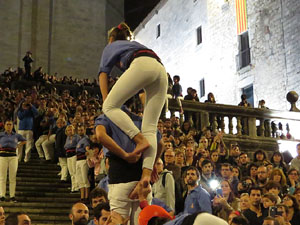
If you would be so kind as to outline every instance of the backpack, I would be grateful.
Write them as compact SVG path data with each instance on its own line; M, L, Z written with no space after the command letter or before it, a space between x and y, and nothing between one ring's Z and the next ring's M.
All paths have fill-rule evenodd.
M184 208L184 199L182 195L182 191L181 184L177 181L174 179L175 191L175 214L177 214L181 212L183 212ZM174 178L174 177L172 173L170 172L165 172L162 177L162 184L164 188L165 186L166 180L166 176L168 173L172 174L173 178Z

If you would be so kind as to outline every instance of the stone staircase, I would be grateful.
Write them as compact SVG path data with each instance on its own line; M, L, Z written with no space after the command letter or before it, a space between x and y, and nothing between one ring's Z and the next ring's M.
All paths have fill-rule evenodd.
M59 224L70 224L70 221L68 217L69 211L72 204L80 199L79 193L73 194L70 193L70 184L60 183L60 179L57 175L61 168L55 164L46 164L45 162L41 163L37 156L33 152L33 158L27 163L21 162L18 167L17 180L16 195L17 203L4 202L0 204L5 210L7 216L11 213L22 211L29 215L32 221L32 225ZM8 183L7 181L7 195L8 195ZM6 196L7 200L10 197Z

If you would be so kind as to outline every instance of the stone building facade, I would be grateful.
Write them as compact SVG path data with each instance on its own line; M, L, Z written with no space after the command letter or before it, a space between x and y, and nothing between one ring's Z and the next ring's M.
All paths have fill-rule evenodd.
M205 100L208 93L213 92L218 103L235 105L239 103L241 93L245 92L249 94L256 108L260 99L264 99L268 108L284 110L290 107L286 100L286 93L294 89L300 95L300 0L263 0L257 1L247 0L247 31L239 35L237 33L236 0L162 0L156 7L135 30L135 38L158 53L171 76L177 74L181 76L181 84L186 94L186 88L191 86L204 94L200 101ZM250 61L249 65L240 68L241 36L246 34L249 42ZM204 80L205 93L200 86L200 80ZM199 39L199 30L202 32Z
M24 67L22 60L27 50L32 51L35 61L33 64L33 70L42 65L43 71L53 75L57 71L61 76L65 75L69 76L91 78L96 78L100 59L101 53L107 42L107 30L113 26L124 20L124 0L65 0L61 1L49 0L0 0L0 30L2 31L0 37L0 71L3 72L6 68L11 67L15 68L18 66Z

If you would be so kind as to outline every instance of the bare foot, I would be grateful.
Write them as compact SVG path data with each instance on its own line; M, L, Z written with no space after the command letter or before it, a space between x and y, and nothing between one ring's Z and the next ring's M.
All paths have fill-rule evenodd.
M137 153L141 153L143 152L150 146L148 140L140 133L138 133L133 139L136 144L136 147L133 152Z

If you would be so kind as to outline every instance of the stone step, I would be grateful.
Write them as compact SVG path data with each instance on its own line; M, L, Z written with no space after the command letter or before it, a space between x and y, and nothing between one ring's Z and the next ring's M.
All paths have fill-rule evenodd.
M55 187L60 188L66 188L70 187L70 184L68 183L60 183L60 180L58 179L54 181L56 182L42 182L26 181L18 180L17 178L17 188L20 187L27 186L31 186L46 187L50 187L55 185ZM9 182L7 182L7 187L9 186Z
M52 188L51 186L45 187L47 186L21 186L17 185L16 189L17 193L18 191L25 192L45 192L62 193L68 193L71 191L67 189L69 188L67 187L57 187L52 185Z
M64 198L78 198L79 194L75 193L73 194L65 192L64 193L54 192L42 192L24 191L18 191L17 189L16 193L16 197L31 197L33 199L37 197L46 197L57 198L55 197Z
M4 208L8 207L25 208L25 207L32 208L43 208L47 207L50 208L54 208L58 209L63 208L67 209L70 208L71 204L70 202L19 202L15 203L5 202L1 202L1 206L6 207ZM17 199L19 200L21 197ZM73 201L76 202L76 200Z
M60 171L60 167L56 165L51 166L37 165L36 166L32 165L26 165L24 166L18 166L18 171L27 170L32 169L30 170L35 170L42 171L47 170L56 171Z
M53 183L54 182L58 182L60 181L60 177L56 176L50 177L51 178L45 177L47 178L41 177L22 177L18 176L17 179L17 183L18 181L31 182L49 182Z
M77 194L72 194L71 198L70 196L65 194L66 195L61 197L55 196L44 196L46 197L40 196L34 196L16 195L16 198L19 203L41 203L39 202L46 203L61 203L59 202L66 203L70 203L70 207L71 205L71 204L80 200L80 195L76 193ZM13 203L9 203L8 201L8 204L15 204Z
M18 170L17 174L21 173L22 174L28 174L26 173L33 174L41 174L39 175L52 174L57 175L59 171L52 170L46 169L42 170L38 169L34 170L36 169L21 169L23 170Z
M34 173L26 172L18 172L17 175L19 177L31 177L40 178L38 177L50 178L57 177L57 173L40 173L32 172Z
M26 214L35 215L47 215L52 216L50 215L61 216L68 215L69 211L69 209L67 208L50 208L46 207L42 208L34 208L28 207L24 208L16 207L10 207L6 209L5 208L5 212L9 214L10 213L12 213L22 211L26 213Z

